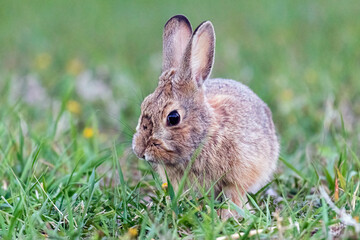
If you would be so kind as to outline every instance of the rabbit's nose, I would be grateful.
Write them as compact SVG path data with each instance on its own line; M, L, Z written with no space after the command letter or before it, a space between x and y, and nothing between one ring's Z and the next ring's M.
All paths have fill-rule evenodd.
M133 151L138 158L145 159L145 151L135 146L133 149Z
M133 151L138 158L146 159L145 158L145 148L142 143L140 138L135 135L133 139L133 141L132 145Z

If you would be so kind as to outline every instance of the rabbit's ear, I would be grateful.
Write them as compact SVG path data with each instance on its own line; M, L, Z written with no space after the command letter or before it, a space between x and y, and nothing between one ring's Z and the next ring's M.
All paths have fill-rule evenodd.
M191 79L196 81L197 87L200 87L203 83L209 76L211 72L214 61L215 47L215 34L213 26L210 21L206 21L201 24L198 27L195 31L184 54L183 60L180 71L183 77L182 79L185 80Z
M180 64L183 55L186 47L187 46L192 35L192 29L191 25L189 21L185 16L181 15L176 15L168 20L164 27L163 36L163 57L162 70L163 72L173 67L177 68Z

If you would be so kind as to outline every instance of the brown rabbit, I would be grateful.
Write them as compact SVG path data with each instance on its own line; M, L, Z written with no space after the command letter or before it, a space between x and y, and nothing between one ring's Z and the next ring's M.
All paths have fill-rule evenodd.
M246 193L256 191L267 183L275 170L279 152L279 145L274 126L271 112L265 103L247 87L237 81L226 79L208 79L211 72L214 60L215 35L212 23L208 21L202 22L193 33L189 20L185 16L177 15L168 20L164 27L163 38L163 54L162 73L159 79L158 86L153 93L146 97L141 106L141 113L133 140L133 150L136 155L152 163L164 181L166 181L165 170L171 182L176 188L196 150L200 149L189 173L190 180L208 186L216 181L215 190L218 195L221 191L236 204L241 206ZM222 217L228 214L222 212Z

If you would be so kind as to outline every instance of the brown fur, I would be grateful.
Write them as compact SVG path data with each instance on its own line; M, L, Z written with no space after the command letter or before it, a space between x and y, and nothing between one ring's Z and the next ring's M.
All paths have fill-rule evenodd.
M215 187L216 193L224 192L235 204L241 205L242 199L248 191L256 191L270 179L275 169L279 151L279 146L270 110L264 102L247 87L236 81L224 79L208 79L212 68L214 55L215 37L212 24L208 22L202 23L190 38L187 33L192 30L190 25L184 16L176 16L169 20L164 29L164 45L163 72L160 77L158 88L143 101L137 131L133 139L133 150L137 156L153 163L165 182L164 167L172 183L176 187L193 155L196 150L201 149L192 166L189 178L208 187L217 180ZM180 123L175 126L167 126L166 121L168 115L172 110L177 110L181 117ZM178 46L173 46L174 40L170 36L181 36L182 41L188 37L188 43L185 50L182 44L178 50L174 51ZM175 53L183 53L179 56L167 56ZM180 62L172 59L181 59Z

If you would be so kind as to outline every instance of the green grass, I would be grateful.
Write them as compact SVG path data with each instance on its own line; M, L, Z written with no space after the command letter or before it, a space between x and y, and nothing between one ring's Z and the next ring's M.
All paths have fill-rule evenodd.
M357 1L256 1L221 2L197 1L168 2L152 1L92 1L83 2L59 1L2 1L0 7L0 238L7 239L73 239L80 238L103 239L129 239L135 231L139 239L209 239L241 233L247 238L259 239L268 238L299 239L358 238L357 228L360 215L360 122L360 6ZM278 169L272 182L256 194L249 196L249 209L239 209L227 202L220 202L211 190L174 192L170 186L163 190L162 183L146 162L137 159L131 152L131 139L139 114L141 100L156 87L161 65L162 27L168 18L179 13L187 15L195 28L202 20L212 20L217 34L215 67L211 76L235 79L250 86L271 108L282 146ZM217 216L216 210L231 206L243 217L238 220L221 221ZM276 196L265 193L270 187ZM253 236L253 230L264 230Z

